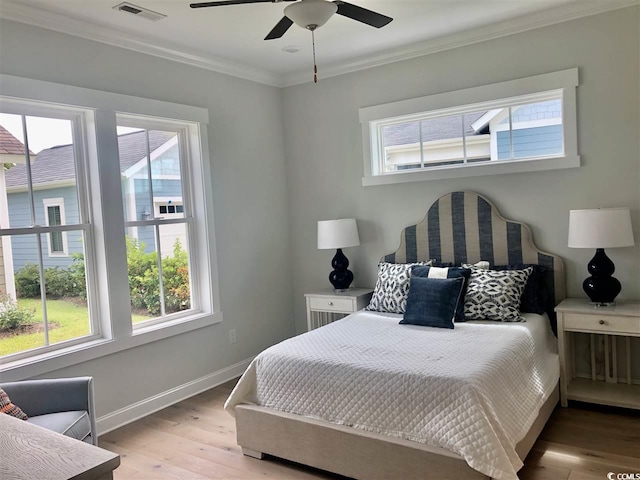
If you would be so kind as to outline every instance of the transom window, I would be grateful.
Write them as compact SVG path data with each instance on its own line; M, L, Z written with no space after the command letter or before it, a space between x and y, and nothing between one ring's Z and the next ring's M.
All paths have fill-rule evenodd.
M365 171L364 185L510 172L579 166L577 154L575 128L575 87L577 83L577 69L520 80L361 109L360 116L363 127ZM564 159L559 163L551 163L552 159ZM544 91L544 85L556 87ZM522 167L524 162L531 162L529 166Z

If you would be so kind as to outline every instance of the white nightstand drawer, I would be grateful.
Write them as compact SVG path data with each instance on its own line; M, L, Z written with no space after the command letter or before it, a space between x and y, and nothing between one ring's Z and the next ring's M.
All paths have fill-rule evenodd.
M333 297L331 298L313 297L309 299L310 310L315 310L324 311L347 312L352 312L354 308L352 299L346 298L337 298Z
M607 333L640 334L640 318L634 317L591 314L582 314L564 313L564 330L587 331L602 332Z

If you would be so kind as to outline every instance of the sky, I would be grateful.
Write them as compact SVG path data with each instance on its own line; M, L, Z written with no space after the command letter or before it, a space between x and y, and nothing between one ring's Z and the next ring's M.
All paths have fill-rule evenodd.
M67 120L37 117L27 117L27 128L29 144L29 149L36 154L40 151L47 148L58 145L67 145L72 143L71 122ZM10 114L0 114L0 124L22 143L24 143L24 139L21 116Z
M29 145L29 149L36 154L43 150L55 146L73 144L71 123L69 120L27 116L27 130ZM22 143L24 143L24 137L21 116L19 115L0 113L0 124ZM118 127L118 134L128 133L139 129L128 128L124 127Z

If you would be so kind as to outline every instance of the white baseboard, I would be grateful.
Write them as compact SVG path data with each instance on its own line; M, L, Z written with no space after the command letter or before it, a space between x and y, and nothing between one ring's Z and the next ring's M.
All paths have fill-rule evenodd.
M243 374L252 360L250 358L205 376L163 392L97 418L96 424L98 434L102 435L153 413L181 401L222 384Z

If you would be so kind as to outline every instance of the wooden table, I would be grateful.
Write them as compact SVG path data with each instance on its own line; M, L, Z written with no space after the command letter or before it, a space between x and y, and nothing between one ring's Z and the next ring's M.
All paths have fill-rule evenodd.
M112 471L120 465L120 456L114 453L51 431L4 414L0 414L0 479L23 480L109 480L113 478Z

